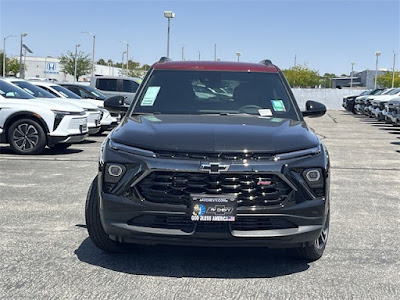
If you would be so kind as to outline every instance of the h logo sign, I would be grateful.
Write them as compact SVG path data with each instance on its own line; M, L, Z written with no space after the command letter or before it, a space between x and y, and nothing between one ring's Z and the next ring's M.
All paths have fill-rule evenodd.
M54 63L48 63L47 66L47 70L50 71L56 71L56 64Z

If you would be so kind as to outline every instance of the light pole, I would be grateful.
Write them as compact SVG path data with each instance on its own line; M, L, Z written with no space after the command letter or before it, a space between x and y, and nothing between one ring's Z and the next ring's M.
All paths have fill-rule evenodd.
M93 33L89 32L80 32L82 33L86 33L91 35L93 40L92 53L92 76L96 75L95 74L95 35Z
M355 63L353 62L351 62L352 69L351 70L351 79L350 86L352 89L353 83L353 67Z
M21 34L20 45L20 54L19 71L19 78L23 78L22 75L22 51L23 45L22 47L23 43L23 37L27 36L27 33L23 33Z
M74 74L74 82L75 82L79 81L77 79L77 48L80 47L80 44L76 44L75 47L75 59Z
M214 61L218 60L217 59L217 44L214 44Z
M382 52L378 51L376 53L375 51L376 59L376 63L375 76L374 89L376 89L377 84L377 80L378 64L378 58L381 53Z
M198 59L200 62L201 58L201 54L199 50L198 52Z
M181 55L182 57L182 61L184 61L184 44L182 47L182 51Z
M127 51L123 51L122 54L121 70L121 76L125 75L124 74L123 67L124 58L124 55L126 52Z
M3 56L3 77L6 77L6 73L5 75L6 69L6 39L10 37L15 37L15 35L10 35L4 38Z
M240 52L236 52L236 54L238 57L237 61L239 62L240 60L240 56L243 54Z
M396 54L394 51L393 56L393 66L392 81L392 88L394 88L395 71L395 66Z
M167 44L167 57L169 58L170 36L170 22L171 18L174 18L176 14L171 11L164 11L164 17L168 19L168 27Z
M127 57L126 62L126 74L128 77L129 73L129 69L128 65L129 61L129 43L128 43L125 41L117 41L120 42L124 44L126 44L126 59ZM121 67L122 67L123 70L123 63Z

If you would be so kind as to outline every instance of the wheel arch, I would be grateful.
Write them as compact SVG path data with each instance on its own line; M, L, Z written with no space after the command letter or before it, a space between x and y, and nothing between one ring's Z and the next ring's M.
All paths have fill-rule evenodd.
M33 112L27 111L19 111L9 116L6 121L4 125L4 129L3 133L4 135L4 139L8 144L8 134L7 134L10 127L14 122L20 119L30 119L37 122L43 129L45 131L46 135L46 144L47 142L47 134L50 132L48 127L46 123L42 117L38 114Z

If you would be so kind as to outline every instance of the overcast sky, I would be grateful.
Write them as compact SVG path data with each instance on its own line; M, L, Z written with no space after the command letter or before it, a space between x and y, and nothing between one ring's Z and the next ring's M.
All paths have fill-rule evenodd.
M397 53L399 67L400 57L400 4L400 0L386 1L351 0L347 1L237 1L233 0L219 1L155 1L93 0L68 1L62 0L44 1L0 0L0 34L2 39L10 34L18 36L7 40L6 52L13 55L19 55L19 46L20 34L24 32L28 33L23 42L33 51L34 56L50 56L57 57L62 53L74 50L75 44L81 44L80 50L87 53L92 52L92 40L90 35L80 33L84 31L92 31L96 36L96 60L102 58L120 62L122 53L127 47L117 40L124 40L130 43L129 58L142 63L151 64L166 54L167 34L167 20L163 15L163 10L172 10L177 14L171 21L171 46L170 55L173 60L180 60L183 45L186 59L197 60L199 50L201 55L201 60L214 60L214 44L217 44L217 56L224 60L232 61L237 59L236 52L242 52L241 61L257 62L267 57L283 69L293 66L296 54L298 64L306 64L322 74L326 72L339 74L351 72L351 62L355 62L355 70L375 69L375 51L383 52L379 58L379 68L392 69L393 51Z

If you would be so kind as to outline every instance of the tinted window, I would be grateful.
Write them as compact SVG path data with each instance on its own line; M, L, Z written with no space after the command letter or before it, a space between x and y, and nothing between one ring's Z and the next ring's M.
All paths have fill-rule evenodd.
M235 114L240 113L287 118L298 120L298 116L287 91L278 73L261 73L206 71L187 71L155 70L135 106L134 112L154 112L174 114Z
M30 94L26 92L20 88L15 86L11 84L0 80L0 95L6 98L10 98L27 99L32 99L35 97Z
M92 94L96 99L100 100L104 100L108 97L107 96L100 92L100 91L89 86L87 86L83 87L84 90Z
M139 85L135 82L130 80L122 80L123 82L122 91L125 92L132 93L136 93L136 91Z
M22 81L13 81L13 85L14 84L21 88L25 91L34 96L34 97L51 98L55 98L55 96L42 88L39 87L28 82Z
M117 91L117 79L110 79L102 78L98 78L96 82L96 88L106 91Z
M41 86L39 87L50 93L56 97L60 97L59 96L56 92L53 91L49 88L45 86Z
M50 86L64 96L65 98L80 99L81 99L81 97L74 93L64 87L57 85L53 85L55 86Z

